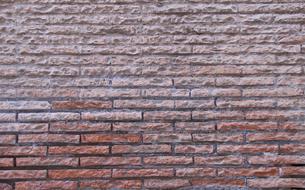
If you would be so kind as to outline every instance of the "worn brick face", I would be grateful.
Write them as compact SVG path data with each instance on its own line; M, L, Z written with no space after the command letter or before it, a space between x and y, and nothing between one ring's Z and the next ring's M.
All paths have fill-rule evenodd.
M305 189L305 96L305 0L58 0L0 0L0 190L39 190L132 189Z

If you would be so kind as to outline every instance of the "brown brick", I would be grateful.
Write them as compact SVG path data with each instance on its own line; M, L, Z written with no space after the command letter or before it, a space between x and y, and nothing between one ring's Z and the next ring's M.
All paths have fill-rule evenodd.
M171 146L169 145L140 145L136 146L128 145L113 145L111 151L112 149L112 153L166 153L171 152Z
M189 181L185 179L168 179L170 180L162 179L164 180L156 179L145 179L144 182L144 187L147 188L165 189L178 188L189 187L191 185Z
M82 113L82 119L85 120L116 120L114 121L121 120L141 120L142 116L141 117L141 112L129 112L125 111L127 112L86 112Z

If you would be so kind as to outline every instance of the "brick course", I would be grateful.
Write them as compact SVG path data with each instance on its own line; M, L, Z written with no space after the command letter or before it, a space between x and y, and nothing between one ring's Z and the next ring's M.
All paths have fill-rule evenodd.
M282 189L305 188L305 109L304 91L305 87L305 0L4 0L0 0L0 190L44 190L61 189L65 190L106 189L247 189Z

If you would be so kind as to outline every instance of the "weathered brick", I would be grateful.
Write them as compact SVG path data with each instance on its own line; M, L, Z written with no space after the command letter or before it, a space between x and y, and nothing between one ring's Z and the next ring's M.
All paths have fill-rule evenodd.
M16 182L16 190L21 190L38 189L54 189L59 188L64 190L68 190L77 188L77 182L71 181L56 181L50 180L52 181L32 181Z
M38 158L32 157L28 157L30 158L17 158L16 161L17 166L77 166L78 164L78 159L76 158L55 157L42 157Z
M129 165L127 166L134 165L141 165L141 158L139 157L129 157L125 158L121 157L81 157L80 160L80 165L83 166L105 166L124 165Z
M137 143L141 141L141 135L135 134L86 134L81 136L81 141L85 143L94 143L98 142L113 143L119 143L124 142L133 143Z
M123 189L141 189L141 181L139 180L88 180L84 181L81 181L80 184L80 188L84 188L84 189L88 188L99 189L104 189L102 188L110 189L114 188Z
M82 115L82 119L85 120L122 120L141 120L142 117L141 112L135 112L137 111L130 112L124 111L126 112L120 111L116 111L118 112L83 112Z
M81 146L51 146L48 148L48 152L49 154L60 155L70 155L87 154L108 154L109 152L109 147L107 146L95 146L83 145Z
M123 177L140 177L138 176L145 177L168 177L173 176L174 172L173 169L114 169L113 172L112 176L116 178Z
M49 178L54 179L64 179L69 178L73 179L82 178L91 178L106 177L110 177L111 175L111 170L107 169L66 169L64 170L48 170L48 174Z

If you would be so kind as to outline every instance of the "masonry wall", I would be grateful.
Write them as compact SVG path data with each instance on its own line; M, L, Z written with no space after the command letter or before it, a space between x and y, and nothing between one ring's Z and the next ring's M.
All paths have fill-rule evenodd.
M59 189L63 190L90 189L194 189L198 187L215 189L219 187L252 189L269 188L305 188L305 121L304 76L305 54L305 2L301 0L1 0L0 9L0 190L40 190Z

